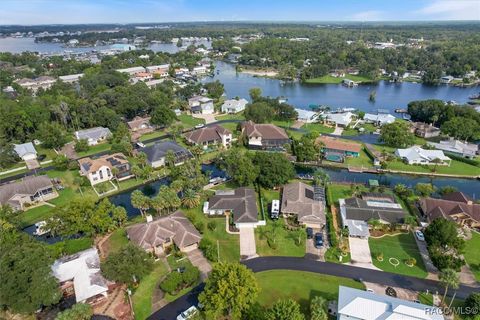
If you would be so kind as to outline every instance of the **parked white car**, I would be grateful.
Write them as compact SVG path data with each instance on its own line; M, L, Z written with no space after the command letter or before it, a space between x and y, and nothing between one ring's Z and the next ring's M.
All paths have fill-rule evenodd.
M185 320L189 319L193 316L198 312L198 310L195 306L191 306L191 307L184 311L179 315L177 316L177 320Z
M416 230L415 233L416 236L419 241L425 241L425 239L424 235L420 230Z
M202 128L206 125L202 124L199 124L195 125L196 130L197 129Z

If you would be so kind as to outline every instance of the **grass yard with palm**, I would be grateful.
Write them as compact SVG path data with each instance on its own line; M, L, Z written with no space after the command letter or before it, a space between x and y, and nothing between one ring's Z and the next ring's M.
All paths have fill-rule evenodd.
M328 300L338 300L338 295L339 285L362 289L366 287L361 283L350 279L307 272L286 270L274 270L256 273L255 276L261 289L257 300L263 307L269 307L279 299L286 299L290 298L297 301L300 304L302 312L307 315L309 307L310 301L314 296L321 296Z
M477 281L480 281L480 233L472 231L472 238L466 242L464 257L471 270L474 274Z
M428 275L422 259L416 242L412 233L403 233L401 234L392 236L386 235L381 238L369 237L369 244L372 256L372 261L375 266L385 271L414 277L424 278ZM410 267L406 265L405 261L410 258L414 258L416 261L416 265ZM389 260L392 258L398 260L398 266L395 267ZM377 261L377 253L383 253L383 261Z

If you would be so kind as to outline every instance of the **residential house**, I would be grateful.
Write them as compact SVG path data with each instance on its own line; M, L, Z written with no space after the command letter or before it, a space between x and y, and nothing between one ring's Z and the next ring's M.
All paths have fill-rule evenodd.
M52 77L48 76L40 76L40 77L33 79L24 78L14 81L20 86L28 90L33 90L31 91L36 92L40 88L45 90L50 88L56 81L56 79Z
M75 83L79 82L80 78L84 76L83 72L78 74L74 74L70 75L60 76L59 77L60 80L66 83Z
M318 121L319 115L317 112L312 111L303 109L298 109L298 108L294 110L298 113L297 120L299 121L307 123L313 123Z
M75 132L75 136L77 140L87 140L89 146L91 146L99 144L106 141L112 134L110 130L108 128L100 127L95 127L93 128L81 130Z
M297 217L298 222L308 227L323 228L326 222L325 211L325 196L323 187L313 187L302 182L293 182L283 186L282 192L281 209L281 213L285 215L293 215Z
M139 81L146 82L152 79L153 79L153 75L151 73L147 72L138 72L134 74L134 77L135 81Z
M276 126L272 124L256 124L251 121L247 121L242 123L242 133L246 138L248 142L248 146L251 148L262 149L274 149L283 150L286 145L290 143L290 140L285 130Z
M151 252L158 256L163 254L166 248L173 244L183 252L187 252L196 249L202 237L195 227L181 211L177 211L172 214L151 220L151 216L147 216L147 222L136 224L126 228L128 239L146 251Z
M232 138L232 134L229 130L224 128L219 125L213 125L211 126L205 127L191 131L185 134L185 138L190 144L199 145L205 149L213 145L221 145L226 148L231 144Z
M344 228L348 228L350 236L359 237L367 237L370 235L368 221L373 220L377 220L383 224L403 224L406 213L402 206L396 202L393 196L379 193L363 193L360 198L354 197L346 199L339 199L341 218L342 216L342 225Z
M351 112L344 112L342 113L326 113L322 116L324 120L327 124L332 124L339 127L348 127L353 120L355 115Z
M367 123L371 123L375 125L376 126L382 126L386 124L390 124L396 121L396 119L393 115L389 114L380 113L374 114L366 113L364 116L363 120Z
M233 114L238 113L244 111L247 104L248 104L248 100L241 98L243 99L233 99L225 100L220 110L224 113L228 113Z
M100 259L96 248L91 248L72 255L63 257L55 261L51 268L54 275L61 284L61 288L65 295L71 295L73 292L77 303L93 303L108 296L108 281L102 276L100 266Z
M136 67L133 67L121 69L117 69L116 71L121 73L125 73L132 77L133 76L138 73L142 72L146 72L146 70L144 67L140 66Z
M207 97L201 96L194 96L188 100L189 106L192 113L203 114L213 114L214 112L214 108L213 99Z
M411 127L411 132L415 134L416 136L424 138L429 138L436 137L440 135L441 131L439 128L435 127L432 125L420 122L414 122Z
M237 228L248 227L255 227L259 224L258 217L258 210L256 200L257 196L255 190L251 188L242 187L232 190L216 190L215 195L210 198L204 210L208 215L223 215L227 214L231 216L233 222Z
M131 168L126 156L121 153L116 153L111 155L106 155L93 159L88 157L79 159L78 161L80 168L80 175L87 177L91 184L94 185L111 180L116 177L119 181L129 179L132 175L129 168ZM117 173L115 176L114 174L114 169Z
M441 199L427 198L423 198L419 200L419 206L423 214L430 222L438 218L442 218L454 221L461 227L480 228L480 204L474 203L472 199L469 198L461 192L454 192L444 195Z
M411 165L415 164L426 165L450 165L451 159L444 154L442 150L427 150L422 148L418 146L414 146L404 149L398 149L395 151L395 155L400 158L406 163Z
M443 312L440 308L427 305L382 294L377 294L373 292L347 287L343 286L339 286L338 304L337 311L337 320L385 320L389 319L394 320L444 320Z
M32 142L26 142L28 143L18 144L14 144L14 150L19 157L23 160L25 161L29 160L33 160L37 159L37 152Z
M154 129L150 122L151 117L144 117L136 116L136 117L131 120L131 121L127 122L128 129L132 132L141 132L142 134L153 131Z
M354 87L358 85L359 84L354 81L350 79L343 79L342 82L343 85L347 87Z
M315 140L315 144L320 145L322 154L326 160L337 162L343 162L346 157L359 157L362 147L359 143L344 140L328 136L320 136Z
M205 66L197 66L193 68L191 73L194 75L203 75L207 73L208 72L208 68Z
M164 65L160 65L150 66L146 67L146 71L154 75L154 77L157 76L163 78L168 77L169 73L168 74L170 66L169 64L162 64Z
M173 141L165 141L161 142L157 142L150 146L145 147L138 150L140 152L144 152L147 157L147 162L154 168L162 167L166 165L166 158L168 153L171 152L173 153L175 159L175 165L180 165L184 163L188 159L192 157L192 154L186 149L179 145Z
M449 153L466 158L475 158L479 151L479 145L460 141L452 138L452 139L440 141L439 143L427 142L428 145L434 147L447 153Z
M15 210L24 210L35 203L52 199L58 196L58 194L55 190L53 185L49 177L45 175L40 176L28 176L19 181L5 184L0 186L0 205L10 205Z
M452 82L454 79L454 77L449 75L445 76L444 76L440 78L440 83L444 84L448 84Z

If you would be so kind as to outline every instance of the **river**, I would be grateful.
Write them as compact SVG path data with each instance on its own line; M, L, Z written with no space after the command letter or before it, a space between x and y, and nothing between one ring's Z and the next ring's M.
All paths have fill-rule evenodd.
M393 114L395 108L405 108L411 100L438 99L447 101L452 100L462 103L468 102L468 96L480 92L480 87L463 88L445 85L431 86L408 82L394 84L387 81L381 81L377 84L371 85L361 85L351 88L336 84L302 84L298 82L283 84L279 80L255 76L244 73L237 73L233 64L217 61L216 66L215 76L204 79L205 83L216 79L224 84L226 93L229 98L238 97L250 98L248 92L253 87L261 88L264 96L278 97L283 96L287 98L289 103L299 108L306 108L311 104L326 105L336 108L345 107L353 107L368 112L374 112L380 109L388 110ZM368 101L371 90L376 90L376 98L374 102Z

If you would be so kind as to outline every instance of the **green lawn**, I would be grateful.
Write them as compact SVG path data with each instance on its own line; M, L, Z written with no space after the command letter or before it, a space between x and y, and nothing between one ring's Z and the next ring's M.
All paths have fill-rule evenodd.
M373 125L374 124L367 123L362 125L357 125L357 127L355 128L350 128L350 127L344 130L342 133L343 136L355 136L361 134L358 130L360 128L362 128L366 129L362 132L362 134L366 134L370 133L375 132L378 128Z
M447 174L467 176L480 176L480 168L460 161L452 160L450 166L437 166L435 172L433 172L434 166L409 165L399 160L395 160L393 161L387 162L387 169L403 171L423 173L432 173Z
M48 246L55 252L60 255L70 255L91 248L93 245L93 239L88 237L83 237L85 238L71 239L65 240Z
M77 154L80 158L95 154L101 152L105 151L109 151L111 148L111 144L107 143L103 143L92 146L90 146L88 150L83 152L78 152Z
M191 128L199 124L205 123L206 122L202 119L195 118L190 115L183 114L177 117L181 123L182 123L185 128Z
M300 238L302 242L298 243L298 235L293 231L289 231L284 228L285 223L283 219L278 219L276 223L269 218L267 218L267 226L258 226L255 230L255 237L257 253L261 256L288 256L303 257L305 254L305 246L306 232L302 229ZM277 225L276 229L275 242L277 246L276 249L272 249L268 244L267 238L272 237L272 232L275 223Z
M120 249L124 247L128 244L128 240L125 228L121 228L116 230L112 233L108 239L108 250L109 254L112 253L119 251Z
M477 281L480 281L480 233L472 231L472 238L466 242L464 257L470 268L470 269L474 274Z
M362 283L349 279L307 272L284 270L274 270L270 271L260 272L255 274L261 290L257 301L264 307L269 307L279 299L286 299L290 298L295 300L301 305L301 309L307 316L310 300L315 296L321 296L328 300L338 300L338 295L339 285L363 289L365 288Z
M431 293L427 293L423 292L418 294L418 299L421 303L429 306L433 306L433 296ZM452 304L452 307L463 307L465 302L464 301L459 299L455 299ZM455 320L468 319L466 318L468 317L457 314L455 314L454 317ZM452 299L448 297L445 299L447 304L449 305ZM440 292L441 295L444 292Z
M351 186L348 184L335 184L333 183L328 185L327 191L330 195L331 198L329 202L330 202L329 205L333 204L338 204L338 200L351 197L353 192ZM363 185L357 185L360 189L360 191L368 191L368 189Z
M167 267L163 261L156 262L154 270L151 273L141 280L132 297L134 313L135 313L135 319L143 320L150 316L152 312L152 295L154 291L156 285L160 278L168 273Z
M175 257L172 253L167 259L168 262L172 271L180 267L192 267L192 265L189 259L185 256L183 258L179 258ZM172 295L166 292L164 298L169 302L171 302L186 294L187 293L194 287L198 284L198 282L190 286L179 291L176 295Z
M366 153L362 147L359 157L349 157L345 158L345 162L344 165L347 166L353 166L358 167L369 168L373 167L373 163L369 156ZM328 161L323 160L327 163Z
M306 83L313 84L340 84L344 79L348 79L352 80L356 82L369 83L374 82L370 78L362 76L356 75L351 75L349 74L344 77L334 77L330 75L326 75L318 78L308 79L304 82Z
M318 123L306 123L300 128L310 132L314 131L319 133L322 134L328 134L333 132L334 130L334 128L326 126L322 124Z
M369 237L369 244L372 256L373 265L385 271L395 273L422 278L424 278L428 275L413 235L411 232L407 234L403 234L392 236L385 236L381 238L377 238ZM413 258L416 259L416 265L412 267L407 266L404 261L409 258ZM396 267L389 262L390 257L399 260L399 265ZM379 261L375 258L379 252L383 253L383 261Z
M243 112L239 112L241 113L233 114L222 114L215 117L216 120L245 120L245 118Z
M233 136L237 136L239 135L237 131L237 126L238 128L239 123L223 123L219 126L221 126L226 129L230 130L232 132Z
M141 141L143 141L151 139L157 138L166 134L167 133L163 130L158 130L156 131L152 131L154 132L147 133L143 135L138 139Z

